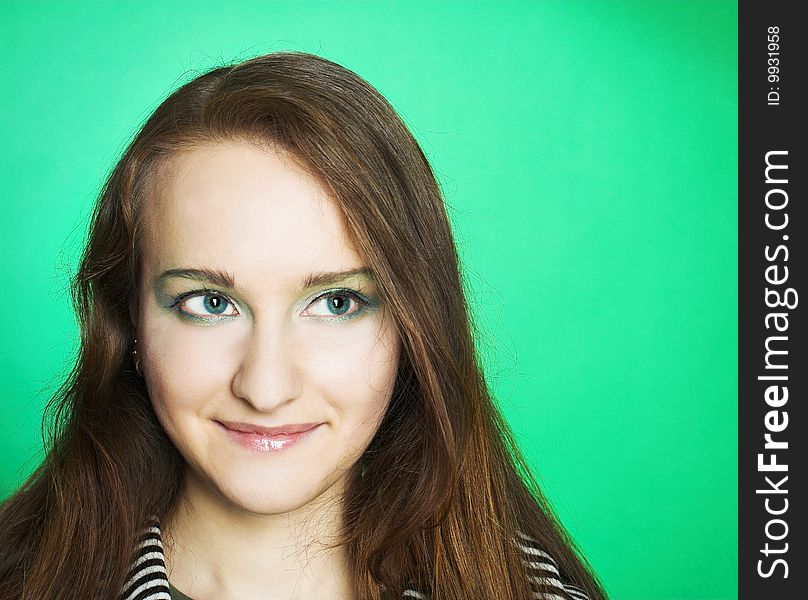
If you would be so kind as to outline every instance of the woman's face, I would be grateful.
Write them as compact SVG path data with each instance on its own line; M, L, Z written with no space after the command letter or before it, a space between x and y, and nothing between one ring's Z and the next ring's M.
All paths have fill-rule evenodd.
M273 514L301 508L340 481L361 456L377 430L389 402L398 365L399 339L361 258L351 246L340 211L321 186L288 156L233 141L200 147L175 157L159 183L160 192L147 202L143 235L143 270L137 309L139 351L150 397L161 424L186 461L191 475L231 504L252 513Z

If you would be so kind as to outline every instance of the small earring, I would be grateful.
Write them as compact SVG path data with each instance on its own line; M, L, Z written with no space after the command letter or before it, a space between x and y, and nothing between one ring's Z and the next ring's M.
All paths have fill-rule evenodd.
M140 357L137 348L137 338L134 338L134 348L132 351L132 355L136 372L138 376L142 376L141 365Z

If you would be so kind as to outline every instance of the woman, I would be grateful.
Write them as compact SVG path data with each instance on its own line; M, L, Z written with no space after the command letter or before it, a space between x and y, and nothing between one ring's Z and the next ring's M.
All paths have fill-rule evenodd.
M212 70L178 89L149 118L112 172L97 204L86 249L74 285L74 304L80 320L81 350L75 369L51 405L52 429L45 461L0 510L0 598L150 599L189 598L428 598L606 598L545 501L492 400L476 356L455 247L437 182L421 149L388 103L363 79L333 62L305 53L283 51Z

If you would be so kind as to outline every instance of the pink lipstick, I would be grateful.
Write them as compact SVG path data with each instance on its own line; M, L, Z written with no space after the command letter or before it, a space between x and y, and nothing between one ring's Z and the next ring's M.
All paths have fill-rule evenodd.
M266 427L240 422L215 421L220 428L234 441L246 449L258 452L275 452L287 449L301 442L314 432L322 423L291 424L274 427Z

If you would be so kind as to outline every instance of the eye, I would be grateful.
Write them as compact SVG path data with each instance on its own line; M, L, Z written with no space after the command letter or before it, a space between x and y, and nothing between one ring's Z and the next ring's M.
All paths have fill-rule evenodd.
M317 309L310 315L329 318L338 318L342 317L349 318L357 315L363 312L370 302L357 293L349 290L337 290L323 295L314 300L309 306L307 312L313 308Z
M204 293L193 293L180 298L177 303L179 310L189 316L200 318L215 317L231 317L240 315L234 304L225 296L216 292L206 292Z

